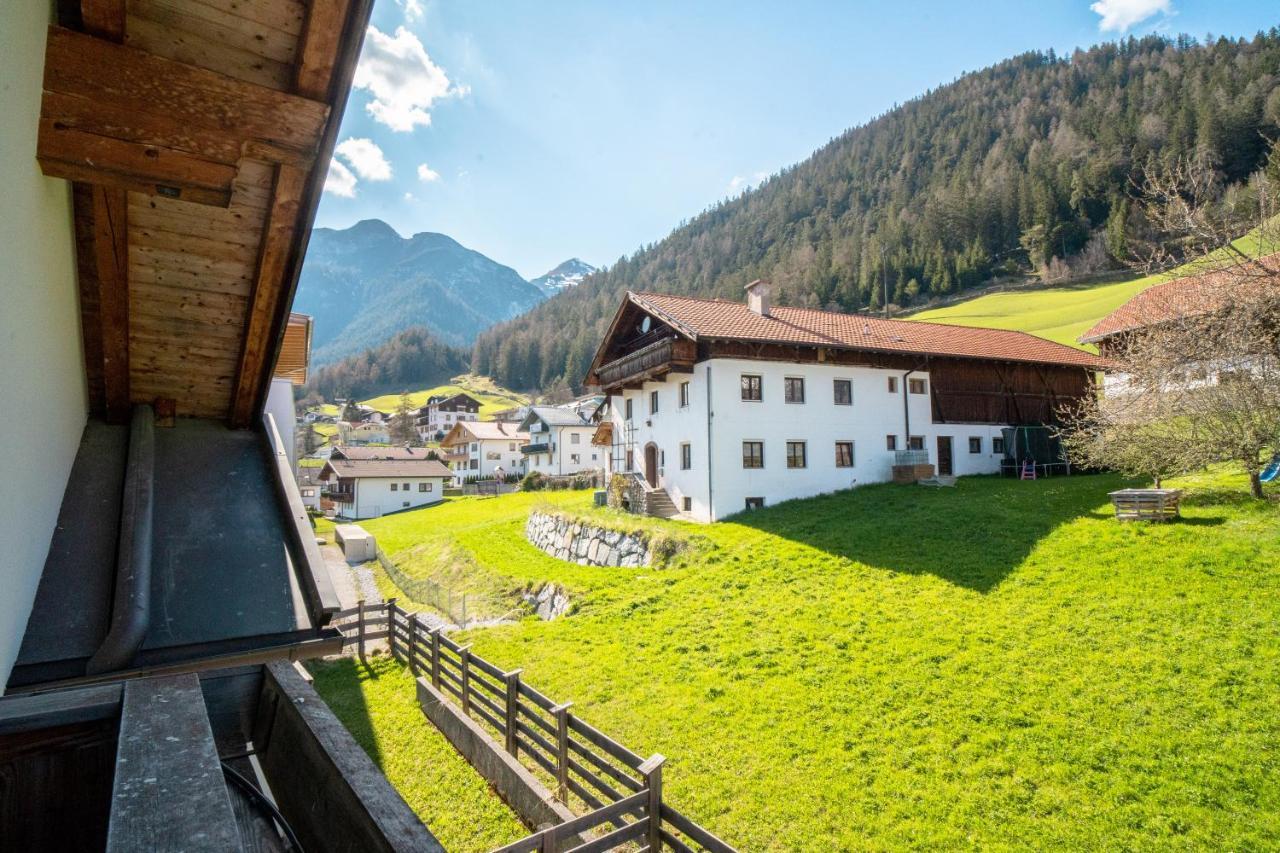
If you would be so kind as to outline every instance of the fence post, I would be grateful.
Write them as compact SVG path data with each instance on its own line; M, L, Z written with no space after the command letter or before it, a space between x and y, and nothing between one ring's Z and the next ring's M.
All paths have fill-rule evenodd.
M552 707L551 712L555 718L557 726L557 753L556 775L558 790L557 795L560 802L568 804L568 768L569 710L574 703L570 702Z
M459 648L461 675L461 689L462 709L465 714L470 715L470 645L466 645Z
M433 687L438 690L440 689L440 627L431 630L431 675Z
M661 850L662 768L665 758L660 754L656 753L639 766L638 770L643 776L648 795L647 811L649 818L648 847L651 851Z
M409 633L409 648L408 653L411 672L416 679L419 674L418 655L418 624L417 613L407 614L408 629Z
M366 663L365 646L365 602L363 598L358 601L357 608L357 631L358 657L362 663Z
M517 727L518 717L518 706L521 669L517 669L505 674L506 698L506 750L514 757L518 757Z
M387 600L386 607L389 650L392 658L396 657L395 617L397 609L397 599L393 597Z

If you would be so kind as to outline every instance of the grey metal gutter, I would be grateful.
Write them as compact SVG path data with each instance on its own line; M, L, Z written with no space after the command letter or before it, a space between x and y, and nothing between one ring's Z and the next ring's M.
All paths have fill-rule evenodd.
M155 457L154 415L151 405L141 404L133 408L119 528L115 588L110 629L102 644L87 663L86 672L92 675L124 668L131 663L144 641L150 626Z

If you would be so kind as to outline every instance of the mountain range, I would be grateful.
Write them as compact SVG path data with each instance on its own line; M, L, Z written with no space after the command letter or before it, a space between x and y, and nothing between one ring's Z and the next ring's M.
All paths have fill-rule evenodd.
M438 341L455 346L469 346L480 331L532 308L547 296L573 286L594 268L574 258L531 283L510 268L439 233L423 232L405 238L383 221L370 218L345 229L318 228L313 231L295 299L294 310L313 316L313 364L325 365L384 343L406 328L423 327Z
M802 162L784 169L754 189L722 201L682 224L667 236L476 338L471 369L516 389L546 388L562 381L578 386L610 318L627 290L650 290L741 301L743 285L755 278L770 279L777 303L849 311L914 305L979 286L997 276L1023 276L1056 266L1120 266L1131 230L1142 227L1139 196L1146 170L1167 168L1193 157L1213 164L1221 185L1240 196L1259 169L1280 170L1280 89L1280 27L1248 39L1132 38L1059 57L1052 51L1027 53L955 79L836 137Z

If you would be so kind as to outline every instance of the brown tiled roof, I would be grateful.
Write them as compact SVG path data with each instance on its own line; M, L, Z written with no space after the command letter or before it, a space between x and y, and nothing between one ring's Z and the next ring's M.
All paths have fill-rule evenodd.
M754 313L743 303L644 292L628 294L632 300L655 315L667 319L692 338L726 339L895 353L961 357L1077 366L1100 369L1107 363L1098 356L1022 332L879 318L812 309L774 306L767 317Z
M510 422L476 421L460 421L455 423L453 427L442 443L456 444L458 441L487 440L527 441L529 433L519 431L516 425ZM459 439L454 437L455 431L462 431L467 433L471 436Z
M1230 295L1235 289L1259 283L1263 274L1280 276L1280 254L1273 254L1258 260L1258 276L1235 267L1191 275L1148 287L1101 320L1078 339L1083 343L1093 343L1116 334L1178 319L1208 314L1225 306Z
M452 477L453 473L443 464L436 460L417 459L377 460L362 460L330 459L326 466L341 477L415 477L419 478Z
M345 446L335 449L334 453L350 460L360 461L381 460L425 460L430 451L426 448L418 447L396 447Z

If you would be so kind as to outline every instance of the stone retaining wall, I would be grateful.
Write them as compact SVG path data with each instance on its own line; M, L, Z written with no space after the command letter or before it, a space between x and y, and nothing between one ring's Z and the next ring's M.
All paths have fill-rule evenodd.
M637 567L651 564L652 554L647 537L641 534L632 534L597 526L553 513L532 512L526 525L525 535L530 543L556 558L583 565Z

